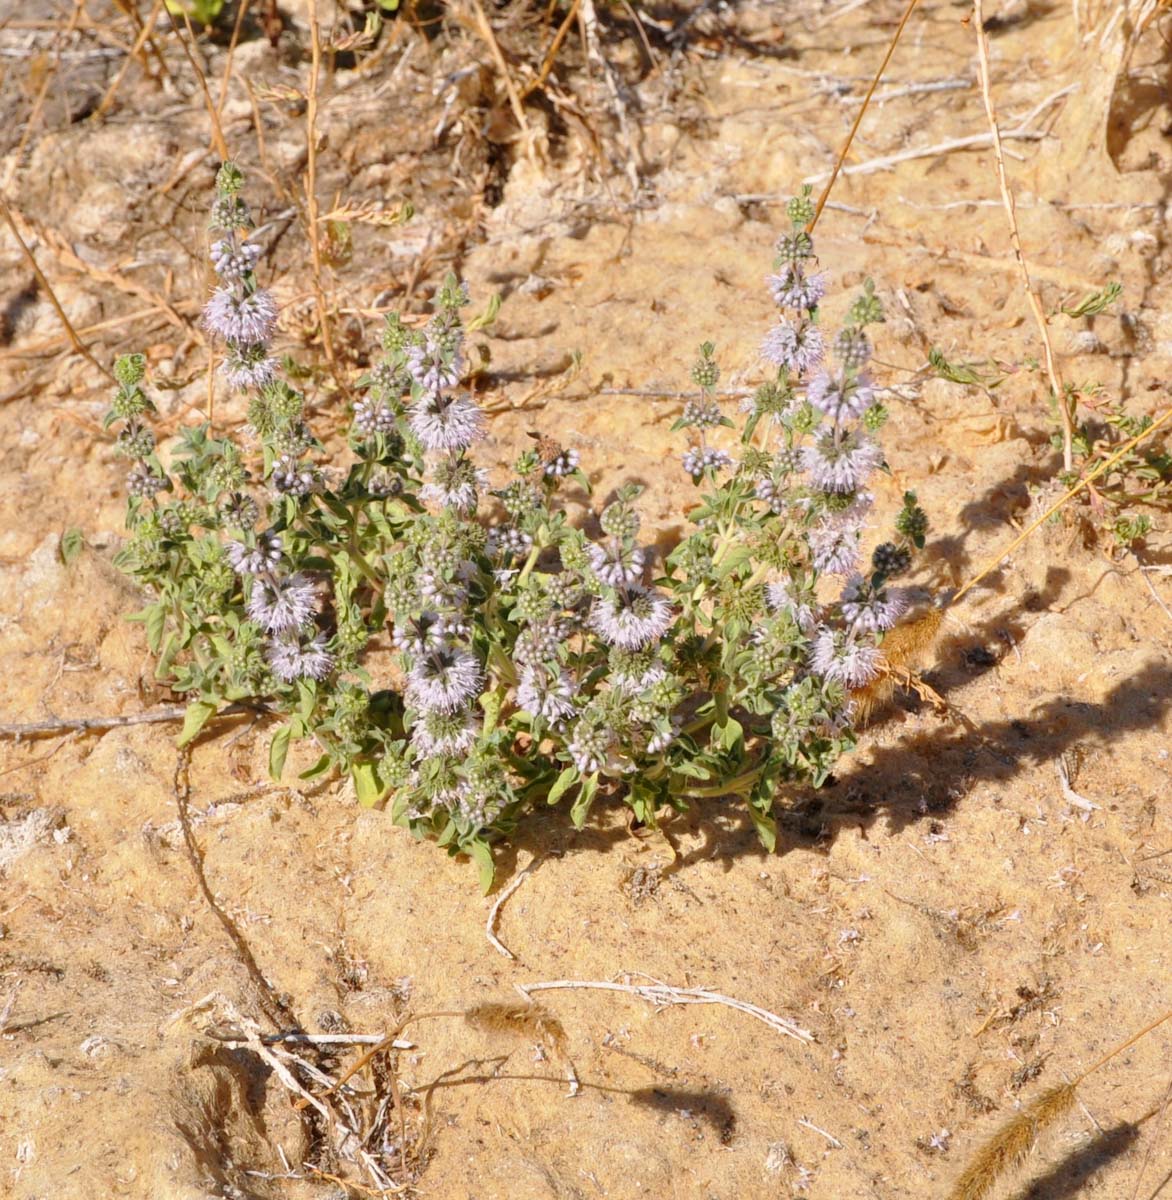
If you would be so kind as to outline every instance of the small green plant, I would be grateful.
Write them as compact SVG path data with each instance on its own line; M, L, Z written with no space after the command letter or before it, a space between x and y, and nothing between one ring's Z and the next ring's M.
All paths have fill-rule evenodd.
M1094 532L1108 535L1119 549L1134 548L1154 528L1151 510L1167 509L1172 496L1172 456L1159 444L1150 444L1142 450L1134 449L1122 457L1088 492L1088 505L1084 511ZM1153 422L1151 417L1134 417L1126 412L1121 402L1104 403L1099 386L1068 387L1067 402L1074 413L1080 403L1086 416L1075 424L1072 446L1074 454L1073 469L1058 476L1067 488L1113 455L1120 444L1144 432ZM1087 296L1076 305L1060 308L1063 314L1076 320L1101 314L1121 297L1122 285L1113 282ZM1051 436L1054 447L1061 447L1061 434Z
M620 488L602 505L595 537L567 521L565 489L588 490L577 452L537 433L506 484L492 491L472 452L485 422L471 395L462 389L466 335L491 315L464 324L467 290L451 275L436 293L431 319L419 327L392 313L382 333L382 355L362 380L345 450L331 465L307 424L305 402L269 353L278 307L254 275L259 253L238 170L226 163L218 176L211 257L221 282L205 308L205 323L225 344L225 379L251 397L242 437L215 434L206 424L184 429L164 465L153 439L142 357L122 357L108 424L119 424L118 447L130 461L127 541L117 559L154 597L140 614L162 680L191 697L182 741L192 740L218 708L234 702L261 704L282 719L271 743L270 770L280 777L291 743L312 739L321 756L301 777L348 771L363 805L387 803L396 821L478 861L486 887L492 876L491 841L509 834L532 807L566 802L580 827L598 796L621 798L644 825L701 797L741 800L766 846L775 844L774 800L785 784L821 785L851 740L852 690L865 688L880 672L880 641L908 606L904 592L889 586L924 540L926 518L909 493L893 538L861 557L872 501L865 485L884 460L875 435L887 417L868 374L869 328L883 313L870 280L834 339L827 339L817 318L825 280L813 271L809 194L794 198L769 284L781 312L761 345L771 373L742 408L738 442L715 389L720 374L711 343L702 346L691 374L697 389L676 425L692 439L681 464L699 490L690 534L661 560L642 537L637 485Z
M211 26L220 15L224 7L224 0L163 0L167 11L174 16L189 18L194 25Z

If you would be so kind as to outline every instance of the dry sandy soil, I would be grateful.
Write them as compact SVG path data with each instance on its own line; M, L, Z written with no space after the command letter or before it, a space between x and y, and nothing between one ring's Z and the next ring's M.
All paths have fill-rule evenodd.
M564 979L704 986L787 1017L814 1034L806 1045L728 1006L657 1007L618 991L566 990L542 994L564 1028L581 1091L568 1098L565 1060L539 1037L434 1016L404 1031L387 1169L409 1193L446 1199L807 1196L819 1200L943 1197L980 1140L1044 1088L1072 1077L1169 1005L1172 904L1170 518L1154 511L1157 528L1135 557L1087 536L1082 518L1048 524L950 612L926 675L964 720L905 699L873 723L823 792L779 797L782 843L767 856L737 809L710 801L668 824L670 840L632 835L618 811L599 811L580 834L557 811L539 814L500 855L500 887L541 856L499 915L511 962L489 944L475 870L357 806L340 784L308 791L269 783L264 725L221 725L194 748L188 804L208 893L203 893L178 821L174 726L142 725L0 746L0 1193L27 1200L377 1195L368 1176L309 1134L283 1083L255 1053L210 1036L231 1011L261 1028L387 1032L404 1016L516 998L514 983ZM419 313L445 268L460 270L478 303L502 294L483 399L493 413L483 464L499 473L536 428L579 448L600 496L628 477L646 482L645 518L670 541L692 496L670 427L696 344L712 336L731 387L751 379L770 304L762 286L785 195L830 164L903 6L757 3L643 8L648 58L626 5L603 12L604 49L627 86L628 136L574 28L550 80L559 102L526 102L527 147L468 6L454 6L429 39L402 22L322 76L318 193L323 206L417 211L402 227L355 221L352 262L325 270L342 371L356 372L386 306ZM913 487L935 523L915 582L937 593L965 581L1056 490L1039 341L1016 272L989 151L935 152L841 179L819 228L818 253L843 295L872 275L889 314L877 343L891 411L883 513ZM4 6L0 181L19 227L98 362L145 348L170 430L204 406L204 213L215 168L201 96L173 34L156 35L170 78L152 81L133 64L104 113L95 113L134 36L125 13L45 2ZM1049 312L1116 278L1123 301L1100 318L1052 321L1062 371L1140 415L1164 410L1172 351L1167 201L1172 171L1166 29L1153 22L1122 73L1111 13L1017 0L989 7L993 81L1003 124L1045 134L1006 142L1024 242ZM1 229L0 722L138 713L158 702L141 628L122 619L140 600L111 564L122 530L122 472L99 425L107 390L94 366L71 352L48 296L7 228ZM235 55L223 126L271 230L263 270L282 301L285 348L320 366L311 275L296 206L305 160L306 4L288 3L276 49L249 20ZM1172 1172L1172 1122L1166 1118L1172 1026L1163 1026L1085 1082L1077 1105L997 1194L1020 1198L1155 1197ZM986 132L966 4L925 0L909 27L850 157L855 164ZM540 5L488 6L515 75L529 79L551 35ZM942 381L923 368L932 345L954 360L995 360L1004 380L994 391ZM326 431L344 419L329 374L318 373L317 408ZM198 48L217 90L228 32ZM65 566L59 541L70 528L85 534L82 554ZM346 32L337 9L319 0L327 35ZM346 1047L320 1065L336 1077L357 1055Z

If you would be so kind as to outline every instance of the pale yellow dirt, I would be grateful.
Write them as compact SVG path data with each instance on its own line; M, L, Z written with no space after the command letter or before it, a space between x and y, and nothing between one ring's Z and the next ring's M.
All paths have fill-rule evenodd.
M595 989L543 993L565 1028L581 1094L569 1099L564 1062L450 1017L417 1022L399 1062L411 1130L428 1129L431 1154L413 1187L435 1199L811 1197L815 1200L942 1198L973 1148L1023 1101L1078 1071L1171 1004L1172 814L1169 807L1172 616L1170 517L1156 512L1148 576L1070 523L1048 524L948 615L927 676L967 722L904 701L873 725L823 792L782 797L780 850L767 856L738 808L710 801L666 825L671 840L630 834L620 812L601 810L576 834L561 811L538 813L498 855L502 883L538 854L543 860L504 906L498 932L515 962L492 949L473 867L411 838L338 785L307 793L267 783L267 731L240 725L204 737L194 750L190 801L210 887L272 986L307 1030L338 1012L355 1032L387 1031L399 1015L513 998L517 982L651 977L676 986L702 985L792 1019L817 1039L805 1046L725 1006L669 1007ZM176 819L174 728L143 726L0 748L0 1012L13 999L0 1045L0 1193L24 1200L332 1196L337 1185L281 1179L305 1148L285 1090L246 1052L217 1048L186 1008L214 992L271 1029L237 949L199 891ZM579 448L599 500L619 481L641 480L648 532L670 544L693 497L670 426L681 400L609 393L606 388L681 390L697 343L711 336L730 387L751 380L770 308L762 282L783 213L771 200L829 164L902 5L884 1L838 19L784 20L791 57L753 57L732 46L686 64L676 99L650 102L642 134L655 197L635 208L608 201L582 146L514 166L499 207L481 210L458 261L478 305L499 290L505 301L488 346L499 383L482 398L495 412L481 459L498 477L534 428ZM866 274L874 277L889 316L876 341L892 417L884 438L892 473L877 488L884 520L912 487L934 521L914 582L936 591L958 585L1015 535L1055 472L1038 339L1019 284L987 150L926 158L841 180L817 233L833 321ZM1052 322L1065 378L1099 384L1136 414L1163 412L1172 348L1165 205L1171 169L1166 57L1154 27L1116 91L1111 58L1074 36L1071 8L1010 5L991 40L998 104L1007 128L1047 96L1071 88L1039 122L1046 140L1006 142L1024 241L1049 311L1115 278L1126 286L1120 307L1091 321ZM82 359L12 356L60 332L43 296L23 316L0 364L0 722L141 711L151 670L140 628L121 619L139 600L110 563L122 529L122 471L98 427L106 393ZM96 266L168 294L178 313L147 336L169 418L203 402L202 353L183 328L201 299L201 224L214 164L198 155L181 186L158 190L207 139L196 97L181 120L136 112L133 81L114 122L46 132L14 174L13 201ZM1152 1196L1172 1169L1169 1024L1084 1083L1078 1106L998 1195L1039 1199ZM324 110L323 190L395 202L415 185L376 135L394 56ZM866 117L852 162L986 131L979 91L971 88L889 98ZM421 246L456 226L418 184L415 221L400 230L360 229L355 264L326 280L351 310L392 302ZM977 74L962 5L925 5L880 90ZM152 302L67 270L41 242L37 253L80 327ZM931 345L955 360L994 358L1012 372L993 394L919 376ZM311 293L294 225L275 267L291 350ZM277 115L268 131L272 160L294 167L302 119ZM247 96L232 90L226 131L255 159ZM28 272L5 230L0 252L5 291L23 288ZM757 32L806 7L757 4L744 19ZM77 526L88 546L68 568L58 559L59 536ZM289 206L258 171L251 192L273 214ZM108 334L102 357L141 345L131 325ZM1058 766L1065 755L1087 811L1064 798ZM135 246L135 218L171 221ZM260 72L270 51L254 40L240 54ZM418 282L425 295L446 264L432 260Z

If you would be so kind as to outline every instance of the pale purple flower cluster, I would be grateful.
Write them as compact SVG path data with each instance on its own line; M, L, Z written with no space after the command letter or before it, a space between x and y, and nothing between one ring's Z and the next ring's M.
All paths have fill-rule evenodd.
M418 757L422 759L437 757L457 756L466 753L475 743L480 727L469 710L465 709L450 713L436 710L424 712L411 730L411 740Z
M213 242L210 248L210 255L213 267L222 280L234 282L243 280L254 271L261 254L261 248L257 243L234 241L229 237Z
M523 668L516 691L516 703L520 709L557 727L575 712L574 699L578 689L573 677L563 668L552 674L545 666Z
M377 434L390 434L395 431L397 424L396 414L389 405L380 399L370 397L356 402L354 413L354 425L363 435L370 436Z
M682 460L683 466L686 472L695 482L699 482L707 469L717 470L731 466L733 461L730 455L724 451L715 448L703 446L704 447L694 447L685 453Z
M479 661L471 652L459 646L446 643L415 658L408 674L407 698L413 706L425 712L457 713L465 709L479 693L484 677Z
M318 632L306 641L298 630L290 630L274 635L266 651L266 658L274 675L285 682L292 682L299 678L324 679L333 668L334 658L327 648L325 632Z
M482 436L484 424L482 413L469 396L463 395L448 397L439 392L429 392L420 397L414 404L410 420L410 428L426 451L455 453L465 450Z
M768 362L787 371L795 377L802 375L820 364L825 352L821 330L808 319L802 319L795 325L782 318L766 335L761 348L762 357Z
M313 583L304 574L297 573L282 579L267 573L253 578L247 609L249 617L268 632L277 634L300 630L316 614L317 602Z
M611 737L608 731L585 720L579 720L566 747L575 766L582 775L590 775L600 770L606 761L611 741Z
M282 578L275 573L282 560L282 548L280 536L270 532L262 534L257 544L251 548L240 542L230 542L225 553L234 570L250 582L250 592L246 610L249 617L270 636L264 654L275 677L288 684L300 678L324 679L334 667L334 655L329 651L327 634L314 628L313 620L318 610L318 601L313 583L300 572Z
M825 277L823 273L807 275L800 264L784 267L783 273L766 276L766 282L778 306L806 312L815 308L824 296L826 288Z
M859 490L883 461L882 450L876 441L858 428L846 432L839 426L823 430L812 444L803 448L802 459L814 487L823 492L838 494L850 494Z
M851 626L874 633L881 633L893 628L900 618L907 610L910 604L906 588L875 588L871 582L856 573L848 579L840 598L840 609L844 618Z
M546 463L544 467L544 475L550 478L562 478L571 474L577 469L580 461L578 450L572 449L563 449Z
M625 650L638 650L659 642L670 626L673 618L672 608L667 598L658 592L636 585L613 590L612 594L598 597L592 607L589 620L592 627L607 644Z
M849 688L860 688L871 682L878 675L881 653L872 635L854 630L846 631L824 628L815 636L810 656L810 665L814 671L828 680Z
M213 213L213 224L224 234L210 246L210 259L221 282L203 309L204 326L227 344L222 371L230 386L238 390L259 389L272 381L276 364L268 352L278 319L278 306L270 291L257 287L254 272L261 253L260 246L243 238L252 220L239 197L225 192L217 195ZM222 215L230 209L235 215L225 221Z
M821 371L810 380L806 392L807 399L812 406L829 418L836 425L852 420L858 420L874 402L874 393L868 377L864 375L852 376Z
M258 575L273 571L281 564L283 549L282 540L279 534L269 531L262 533L256 544L251 547L240 541L229 541L225 548L225 554L233 570L239 575L244 576Z
M600 582L608 586L619 587L638 583L642 578L646 561L646 553L644 549L631 545L619 538L610 538L605 543L591 544L586 548L592 570Z
M459 343L445 346L446 339L430 331L421 343L414 345L408 350L407 361L408 370L412 378L427 392L436 392L455 386L461 375L463 364Z
M814 630L817 624L812 593L799 593L789 580L780 580L766 585L766 601L772 612L788 614L803 633L809 634Z

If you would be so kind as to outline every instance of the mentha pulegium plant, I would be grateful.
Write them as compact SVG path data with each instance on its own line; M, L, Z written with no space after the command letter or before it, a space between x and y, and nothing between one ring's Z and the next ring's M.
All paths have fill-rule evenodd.
M818 320L824 278L815 272L808 195L793 200L769 285L780 312L761 349L773 372L744 406L737 457L709 439L734 424L721 408L712 344L704 344L692 374L698 389L677 423L693 438L682 465L702 491L690 534L662 561L641 536L637 486L621 487L601 510L597 538L568 523L560 494L587 485L574 451L539 435L496 491L474 457L485 421L463 380L466 290L453 276L443 283L426 324L388 316L379 359L360 381L346 448L330 467L304 418L305 398L282 377L269 349L278 310L254 275L259 257L239 171L225 163L212 210L212 262L220 281L205 309L205 324L224 343L224 377L249 397L248 423L238 436L216 436L207 424L184 430L164 468L149 429L142 357L123 357L109 423L120 420L119 446L131 460L128 539L118 561L155 595L142 614L161 678L192 698L182 739L191 740L216 710L234 701L260 705L284 719L272 742L270 768L279 777L291 741L312 739L322 753L303 778L335 770L351 773L363 804L387 802L396 821L478 861L486 886L492 876L491 844L535 806L571 799L570 818L581 827L596 796L621 798L645 825L699 797L740 798L767 846L776 839L772 808L780 785L822 783L850 740L851 697L880 671L880 642L907 606L904 592L889 586L924 540L925 516L908 495L893 540L877 547L864 568L860 548L873 502L866 483L884 459L875 436L885 417L868 373L868 325L883 318L870 282L840 331L828 341Z

